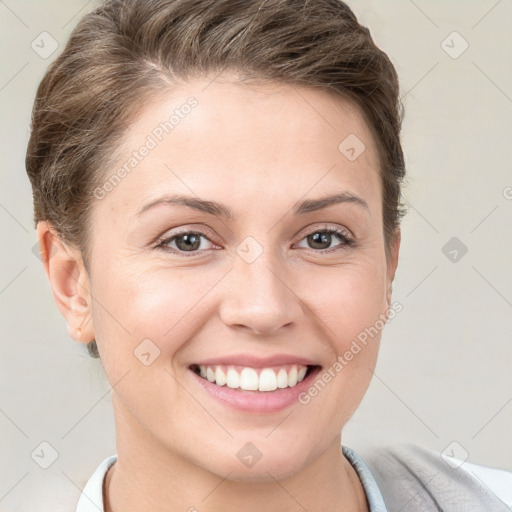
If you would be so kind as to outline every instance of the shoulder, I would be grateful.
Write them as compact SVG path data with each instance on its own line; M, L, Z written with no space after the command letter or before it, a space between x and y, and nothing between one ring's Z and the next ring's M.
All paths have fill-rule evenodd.
M376 481L382 494L388 510L415 511L440 510L451 512L509 512L512 505L512 472L465 462L420 445L410 444L395 444L385 446L368 448L360 452Z

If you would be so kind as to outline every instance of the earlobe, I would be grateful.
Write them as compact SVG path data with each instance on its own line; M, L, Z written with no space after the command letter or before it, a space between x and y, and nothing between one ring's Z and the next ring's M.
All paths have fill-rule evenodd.
M50 224L44 221L38 222L37 231L41 257L45 271L49 280L55 302L59 310L66 320L70 337L76 341L86 343L94 338L94 331L92 323L91 301L89 277L83 263L80 251L63 242Z

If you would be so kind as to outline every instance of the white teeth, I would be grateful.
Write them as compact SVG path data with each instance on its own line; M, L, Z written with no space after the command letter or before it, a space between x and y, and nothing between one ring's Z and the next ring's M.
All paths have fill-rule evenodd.
M245 390L258 390L258 374L254 369L250 368L244 368L241 373L240 378L240 387Z
M236 389L236 388L240 387L240 377L237 371L232 368L229 368L227 372L227 379L226 384L228 387Z
M277 378L275 373L272 369L263 369L259 377L259 384L258 391L274 391L277 387Z
M280 369L277 375L277 386L280 388L284 388L288 387L288 375L285 369L281 368L283 369Z
M214 382L215 380L215 374L213 370L209 367L206 370L206 375L207 379L211 382Z
M297 380L298 374L296 366L293 366L288 375L288 385L291 387L295 386L297 384Z
M215 380L217 384L221 386L225 385L227 381L227 377L224 371L219 367L218 366L215 372Z
M271 368L264 368L259 373L256 369L248 367L244 367L240 373L232 366L226 368L219 365L213 366L209 366L199 365L199 372L200 376L220 386L227 385L228 388L252 391L273 391L279 388L293 387L304 379L307 372L307 367L302 365L289 365L281 368L277 371Z

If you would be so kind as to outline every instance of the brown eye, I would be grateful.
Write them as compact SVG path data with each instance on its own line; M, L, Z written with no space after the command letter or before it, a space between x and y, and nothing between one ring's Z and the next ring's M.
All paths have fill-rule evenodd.
M191 231L187 231L169 237L162 238L155 247L169 252L186 253L184 252L193 253L208 249L201 243L202 239L209 241L209 239L203 233ZM174 244L174 247L171 245Z
M191 251L198 250L201 244L201 235L194 233L188 233L190 234L185 234L174 237L174 240L176 240L176 245L180 250L187 251Z
M308 244L307 248L313 249L317 252L330 252L347 247L352 247L355 243L353 239L349 238L343 229L330 228L315 231L304 238ZM331 248L331 245L337 239L342 242Z

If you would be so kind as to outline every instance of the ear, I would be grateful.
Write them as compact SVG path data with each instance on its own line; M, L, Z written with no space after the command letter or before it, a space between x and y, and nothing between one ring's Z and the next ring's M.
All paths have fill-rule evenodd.
M61 240L51 224L45 221L40 221L37 226L37 231L40 253L44 268L50 283L55 303L67 322L68 332L71 338L78 342L87 343L95 338L92 319L90 286L89 277L82 260L81 252L77 249L68 245Z
M401 232L400 227L395 231L396 235L393 241L390 246L389 254L387 260L387 287L386 296L388 308L391 304L392 285L395 275L398 263L400 246L401 242Z

